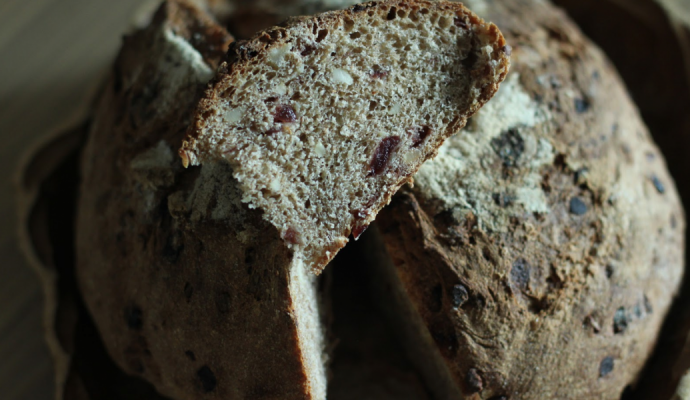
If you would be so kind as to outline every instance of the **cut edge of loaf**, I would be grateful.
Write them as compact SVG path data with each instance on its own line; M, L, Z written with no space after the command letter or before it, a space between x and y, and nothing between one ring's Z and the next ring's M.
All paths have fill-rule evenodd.
M441 400L460 399L464 397L458 386L436 344L425 322L416 309L416 305L412 302L392 260L388 252L384 237L380 231L378 225L374 224L365 234L365 255L371 268L371 287L372 295L388 321L394 329L408 359L414 366L426 384L428 390L433 394L434 398Z
M445 139L459 131L476 111L495 94L508 69L510 50L497 27L480 19L459 3L401 0L364 3L345 10L289 20L286 24L260 33L248 42L238 42L228 51L230 62L222 65L198 107L194 123L180 151L183 165L197 165L209 160L224 159L232 165L249 207L264 209L264 217L279 229L286 244L318 274L346 243L351 232L356 239L403 184L410 181L423 162L434 156Z

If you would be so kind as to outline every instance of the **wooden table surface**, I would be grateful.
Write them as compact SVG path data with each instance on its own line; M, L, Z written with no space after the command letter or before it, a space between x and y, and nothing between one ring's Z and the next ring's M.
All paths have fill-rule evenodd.
M42 337L42 292L34 272L29 269L18 247L16 231L16 203L14 181L18 162L27 149L36 139L73 115L83 102L87 92L113 58L121 40L122 33L130 26L132 14L142 5L140 0L0 0L0 137L3 141L0 150L5 172L0 175L0 398L6 400L36 400L51 399L53 395L53 378L52 363Z

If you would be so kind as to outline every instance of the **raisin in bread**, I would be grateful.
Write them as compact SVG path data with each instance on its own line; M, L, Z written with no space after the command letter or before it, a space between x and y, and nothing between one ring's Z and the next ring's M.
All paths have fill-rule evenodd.
M413 188L400 193L379 215L373 235L372 255L384 244L388 252L378 252L380 293L420 369L440 399L470 398L475 399L619 399L636 381L653 348L664 318L679 288L683 272L685 220L677 191L659 152L611 64L557 8L538 0L490 0L467 2L481 15L497 23L513 47L512 70L495 98L473 118L466 129L446 142L438 156L420 169Z
M351 9L291 20L283 26L260 32L251 41L235 43L229 52L230 56L201 101L188 139L180 151L184 166L228 162L243 192L242 201L263 211L265 219L277 228L297 262L318 273L346 243L351 232L356 239L395 192L410 179L424 161L434 156L441 143L464 127L467 119L492 97L507 72L509 47L496 27L481 20L459 3L393 0L356 5Z
M262 220L261 213L242 204L228 164L208 163L201 168L183 169L174 153L183 139L204 84L212 77L232 38L206 15L185 2L167 1L159 9L151 26L126 38L109 80L97 102L81 168L82 176L77 221L77 275L81 292L111 358L127 373L141 377L152 383L161 394L174 399L283 398L287 399L324 398L325 374L316 290L311 281L294 283L289 276L292 255L272 226ZM309 308L297 316L296 309Z

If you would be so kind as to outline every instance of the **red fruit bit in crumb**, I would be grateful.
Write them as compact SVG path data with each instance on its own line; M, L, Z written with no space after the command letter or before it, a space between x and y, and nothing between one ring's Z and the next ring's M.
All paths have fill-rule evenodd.
M425 126L414 127L409 129L408 132L410 133L412 140L412 147L415 148L422 144L426 138L430 135L432 131L430 127L425 125Z
M388 73L387 71L379 70L373 70L371 74L372 77L377 79L384 78L388 75Z
M359 225L354 227L352 231L353 238L356 240L361 236L364 231L368 228L369 224L364 224L366 225Z
M294 228L290 227L283 234L283 238L287 243L294 244L298 244L299 242L299 235L297 231Z
M287 105L278 105L274 113L274 122L279 123L289 123L297 121L297 116L294 110L291 106Z
M381 174L385 169L389 163L391 155L400 143L400 137L396 136L391 136L383 139L376 149L373 156L370 165L368 177Z

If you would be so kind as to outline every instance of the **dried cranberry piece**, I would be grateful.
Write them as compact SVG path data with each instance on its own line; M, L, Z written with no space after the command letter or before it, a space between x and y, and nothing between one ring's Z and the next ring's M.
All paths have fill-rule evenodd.
M352 231L353 238L356 240L361 236L364 231L368 228L369 224L367 224L363 225L355 226Z
M388 71L385 71L376 69L372 71L371 76L376 79L384 78L388 75Z
M298 244L299 242L299 234L294 228L290 227L284 232L283 237L283 238L287 243L294 244Z
M432 130L429 126L424 125L424 126L413 127L407 131L411 134L412 142L412 147L415 148L421 145L427 137L431 134Z
M297 116L294 109L289 105L278 105L274 113L274 122L279 123L289 123L297 121Z
M400 137L396 136L391 136L382 140L375 151L370 164L370 168L368 176L373 176L381 174L387 166L390 160L390 156L400 143Z

